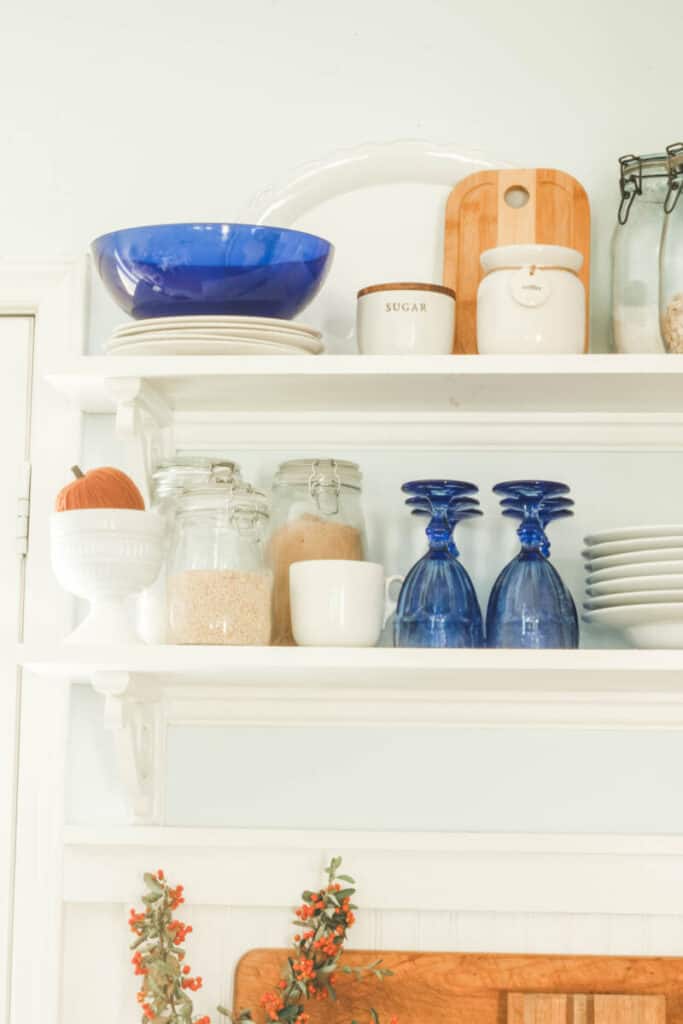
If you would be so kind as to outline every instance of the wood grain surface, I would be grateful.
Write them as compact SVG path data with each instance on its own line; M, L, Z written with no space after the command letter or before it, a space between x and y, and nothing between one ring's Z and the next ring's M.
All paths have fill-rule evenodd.
M456 322L454 352L470 354L476 353L476 303L478 286L482 276L479 257L484 250L503 245L523 243L539 243L563 245L579 250L585 256L580 276L586 291L586 350L588 346L588 321L590 282L590 207L586 191L577 179L560 170L540 169L484 171L470 175L458 183L449 195L446 210L443 283L456 291ZM509 205L505 197L511 189L525 189L529 198L525 205L517 208Z
M507 1024L666 1024L666 996L654 995L603 995L536 993L510 993L507 997Z
M353 1018L368 1022L367 1007L374 1006L386 1024L394 1013L402 1024L433 1024L438 1020L459 1024L506 1024L509 993L553 994L650 995L666 997L667 1024L683 1024L683 958L657 958L394 952L346 952L343 963L354 967L381 957L384 963L395 975L381 982L374 979L359 981L339 974L337 984L338 1002L309 1003L310 1024L348 1024ZM280 949L255 949L244 955L236 968L234 1009L251 1008L258 1022L263 1019L258 1009L261 995L276 985L288 952ZM575 1024L598 1024L598 1012L601 1024L663 1024L664 1000L656 1000L657 1005L600 1003L597 997L593 1002L594 1020L576 1020ZM554 1018L546 1017L535 1024L554 1024ZM566 1012L561 1024L569 1024Z

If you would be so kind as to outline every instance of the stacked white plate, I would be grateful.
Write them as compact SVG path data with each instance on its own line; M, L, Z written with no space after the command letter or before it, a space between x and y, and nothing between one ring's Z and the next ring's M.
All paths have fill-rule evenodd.
M620 629L637 648L683 648L683 524L638 526L606 531L586 537L584 554L587 574L583 621Z
M129 322L117 328L105 345L106 354L114 355L318 355L324 350L320 332L313 328L297 322L270 318L226 316L188 316L147 319Z

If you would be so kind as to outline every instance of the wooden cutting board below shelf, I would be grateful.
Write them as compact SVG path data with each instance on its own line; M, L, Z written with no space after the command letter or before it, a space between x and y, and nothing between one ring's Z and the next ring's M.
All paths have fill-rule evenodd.
M338 973L336 1002L310 1002L306 1008L311 1024L348 1024L354 1019L370 1024L367 1007L375 1006L384 1024L395 1014L400 1024L504 1024L507 1017L511 1024L555 1024L557 1006L565 1007L561 1024L665 1024L683 1024L683 958L658 958L354 951L344 954L344 964L357 967L381 956L383 964L395 974L382 982L372 978L359 981ZM251 1008L258 1011L261 995L276 986L288 953L280 949L255 949L245 954L236 968L234 1009ZM588 1015L584 1022L567 1010L579 1012L578 994L593 996L583 1004ZM563 1002L544 1006L542 1002L555 993L563 996ZM632 1000L631 996L653 996L653 1000ZM522 1004L511 993L522 994Z

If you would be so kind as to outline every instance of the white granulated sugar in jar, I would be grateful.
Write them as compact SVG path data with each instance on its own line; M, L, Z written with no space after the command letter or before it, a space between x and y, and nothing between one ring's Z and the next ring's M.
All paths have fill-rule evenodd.
M271 636L271 607L272 573L259 571L218 570L185 570L171 576L168 584L170 643L206 645L269 645Z

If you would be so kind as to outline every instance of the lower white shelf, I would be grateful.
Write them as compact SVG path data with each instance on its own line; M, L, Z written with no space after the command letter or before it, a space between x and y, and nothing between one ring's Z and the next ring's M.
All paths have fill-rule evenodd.
M89 683L105 697L105 723L114 736L133 821L147 823L163 820L166 734L169 725L306 727L345 726L352 728L557 727L591 729L683 729L683 651L605 650L556 651L194 647L79 647L37 648L21 647L18 659L28 673Z
M289 720L383 724L560 724L683 727L683 651L661 650L443 650L366 648L201 647L169 646L20 648L19 661L28 672L95 684L95 688L109 695L164 702L173 721L278 723Z

